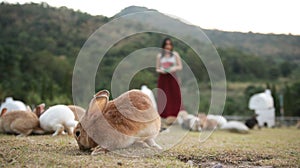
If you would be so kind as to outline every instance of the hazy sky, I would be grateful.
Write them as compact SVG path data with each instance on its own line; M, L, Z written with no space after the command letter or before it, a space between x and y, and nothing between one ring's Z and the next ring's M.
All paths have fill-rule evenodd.
M157 10L164 13L176 16L191 23L207 29L216 29L228 31L255 32L265 33L288 34L290 33L300 35L300 0L204 0L130 0L54 0L42 0L52 6L61 7L59 6L64 6L92 14L93 15L102 15L110 17L117 13L124 8L132 5L141 6ZM6 0L6 2L13 3L19 2L21 4L28 2L43 2L38 0Z

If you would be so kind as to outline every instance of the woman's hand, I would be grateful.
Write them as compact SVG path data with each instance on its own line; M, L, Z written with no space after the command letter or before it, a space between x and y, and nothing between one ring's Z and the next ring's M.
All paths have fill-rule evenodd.
M172 73L177 71L178 69L176 66L175 67L171 67L171 68L167 70L161 69L157 69L156 72L163 74Z
M172 73L177 71L177 67L175 66L170 68L169 73Z
M166 74L167 72L161 69L156 69L156 72L163 74Z

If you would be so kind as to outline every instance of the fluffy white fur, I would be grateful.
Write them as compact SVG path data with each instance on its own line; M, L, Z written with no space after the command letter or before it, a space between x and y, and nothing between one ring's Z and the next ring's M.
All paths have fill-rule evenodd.
M41 128L47 132L54 132L53 135L54 136L58 135L63 133L65 129L70 135L74 132L73 131L74 127L76 126L78 122L75 120L75 116L68 106L62 105L55 105L46 110L40 117L39 119Z
M190 130L193 131L201 131L200 119L197 117L193 115L189 114L187 117L187 119L183 122L187 122L190 124L188 125Z
M152 103L154 108L155 108L156 112L158 109L157 108L157 104L153 93L152 90L149 89L146 85L142 85L141 87L141 91L147 95L148 95L151 100Z
M0 111L0 115L2 110L2 109L6 108L7 110L7 112L14 111L26 111L28 110L26 106L22 101L15 100L14 101L12 97L7 97L5 100L5 102L1 104Z
M240 133L247 133L249 132L249 128L243 123L238 121L230 121L228 122L222 126L221 125L221 129L226 130L232 131Z
M227 121L223 116L219 115L213 115L209 114L208 116L207 114L207 119L213 120L217 121L218 126L220 127L226 124L227 122Z
M200 120L199 118L193 115L189 114L185 111L180 111L177 117L177 121L179 125L181 125L182 128L187 129L193 131L201 131L201 127Z

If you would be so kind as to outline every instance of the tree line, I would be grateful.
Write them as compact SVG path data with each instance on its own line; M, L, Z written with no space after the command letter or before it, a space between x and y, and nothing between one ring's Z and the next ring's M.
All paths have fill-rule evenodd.
M44 3L40 4L33 3L24 5L1 3L0 5L0 98L1 102L8 96L23 100L28 104L37 104L43 102L49 105L60 103L67 104L72 103L71 83L74 64L79 51L87 38L100 26L106 23L111 19L103 16L92 16L81 12L68 9L64 7L58 8L51 7ZM286 81L284 87L281 87L285 96L285 104L288 115L299 115L299 110L296 106L300 101L298 77L300 73L300 68L298 64L286 60L280 61L243 52L235 48L217 48L223 64L228 82L243 82L254 83L258 81L262 82L277 83L282 81ZM96 87L98 90L103 89L110 89L110 82L111 76L115 68L122 59L135 50L147 47L160 47L160 44L165 35L153 33L143 33L134 35L122 40L109 49L99 66L102 70L97 73L96 80ZM191 48L181 41L177 39L173 39L175 48L189 66L190 65L199 83L209 83L208 75L204 65ZM131 88L137 88L146 83L151 88L156 87L157 74L154 69L149 68L140 72L135 76L130 85ZM229 96L227 99L224 114L241 113L246 110L247 101L243 101L238 96ZM200 106L200 109L205 111L209 102L208 97L203 100L208 103ZM243 95L246 100L248 93Z

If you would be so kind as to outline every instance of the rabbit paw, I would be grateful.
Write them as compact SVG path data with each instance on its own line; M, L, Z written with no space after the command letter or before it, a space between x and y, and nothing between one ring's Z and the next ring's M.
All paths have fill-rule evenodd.
M32 130L22 131L23 132L16 130L18 129L14 129L15 132L20 133L16 136L19 137L25 137L29 135L30 133L31 135Z
M20 134L16 136L19 138L20 137L26 137L28 135L24 134Z
M91 154L93 156L103 153L107 154L106 153L110 151L106 149L101 147L102 146L98 146L92 149L93 150Z
M148 139L144 141L150 146L155 148L159 150L162 150L163 148L155 142L155 140L151 138L152 139Z
M148 144L142 141L138 141L136 142L131 146L135 147L148 148L150 147Z
M55 129L56 130L54 134L52 134L53 137L58 135L63 134L64 130L64 126L60 124L58 124L54 127Z

